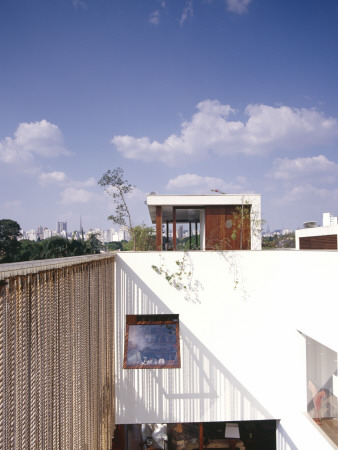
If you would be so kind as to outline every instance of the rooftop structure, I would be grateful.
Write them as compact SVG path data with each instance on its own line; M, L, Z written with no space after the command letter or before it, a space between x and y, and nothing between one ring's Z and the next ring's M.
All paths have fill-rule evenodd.
M332 216L330 213L323 213L323 226L316 226L316 222L310 221L304 223L304 228L295 231L295 235L296 249L301 250L309 250L307 249L318 250L322 249L329 250L338 250L338 230L337 217Z
M177 224L189 223L190 239L192 236L192 228L200 231L200 250L238 250L261 249L261 196L257 194L240 194L236 195L228 194L206 195L155 195L147 196L147 202L152 223L156 225L156 249L161 250L169 247L176 251L176 236ZM169 243L169 230L171 226L173 241ZM162 228L164 224L166 230L164 243L162 237L163 233Z

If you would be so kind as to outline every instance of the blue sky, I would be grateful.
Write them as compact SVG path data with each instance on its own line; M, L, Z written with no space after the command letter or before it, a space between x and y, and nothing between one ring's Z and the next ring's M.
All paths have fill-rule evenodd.
M79 228L80 216L85 229L96 227L107 229L112 225L107 219L114 206L97 182L106 169L122 167L128 180L137 187L128 201L135 223L150 222L144 200L152 190L159 194L207 194L217 188L228 193L256 192L262 194L262 214L270 228L300 228L304 221L315 220L321 223L323 211L338 215L338 0L29 0L1 0L0 5L0 216L18 221L24 230L45 226L55 230L57 220L66 220L70 230Z

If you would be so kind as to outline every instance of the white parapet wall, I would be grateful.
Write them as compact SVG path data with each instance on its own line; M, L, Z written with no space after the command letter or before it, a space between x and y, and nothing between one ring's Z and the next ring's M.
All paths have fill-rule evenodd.
M116 255L116 373L117 377L116 408L116 423L163 423L271 419L280 420L278 440L291 445L278 448L310 448L302 445L302 431L297 432L293 424L298 420L307 434L307 441L312 436L322 442L320 449L330 448L310 423L304 422L303 417L307 409L306 357L304 334L337 352L338 334L335 293L337 288L338 252L254 251L231 252L176 252L120 253ZM179 314L181 357L181 369L123 369L125 325L127 314L171 314ZM176 281L177 287L170 285L166 277Z

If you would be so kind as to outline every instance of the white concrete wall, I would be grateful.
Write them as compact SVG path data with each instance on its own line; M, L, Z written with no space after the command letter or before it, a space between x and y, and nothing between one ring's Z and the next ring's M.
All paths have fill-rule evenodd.
M179 290L169 285L167 281L153 270L152 265L161 266L170 273L177 271L176 260L182 260L184 252L120 253L116 255L116 325L117 423L189 422L268 419L281 419L278 434L279 441L292 445L278 448L310 448L301 446L302 434L295 435L294 422L303 423L303 414L306 410L306 375L305 340L298 330L336 351L338 342L337 320L335 296L338 265L338 252L312 251L303 252L289 251L239 251L235 252L191 252L186 255L186 278L183 282L188 288ZM181 369L167 369L123 370L125 314L176 313L180 318ZM313 427L306 425L307 437L318 434Z

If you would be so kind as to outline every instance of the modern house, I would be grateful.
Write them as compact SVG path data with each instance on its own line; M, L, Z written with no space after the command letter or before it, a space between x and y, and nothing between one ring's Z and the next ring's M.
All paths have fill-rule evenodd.
M330 213L323 213L323 225L319 226L313 221L304 223L304 228L296 230L295 233L296 249L301 250L306 250L310 249L314 250L318 249L333 250L338 250L338 226L337 217L332 216Z
M193 450L233 448L251 450L336 450L338 443L338 368L337 364L338 334L335 294L337 286L338 252L321 250L304 252L288 251L248 251L220 249L221 235L208 251L207 241L211 239L207 222L217 223L214 233L229 220L237 232L235 238L225 234L227 244L233 245L241 228L237 213L247 206L250 213L250 248L254 249L253 211L260 209L260 199L220 195L195 198L191 196L150 196L148 204L157 224L158 244L162 249L162 224L173 228L178 220L198 221L203 251L173 251L125 252L0 266L0 443L3 448L48 448L124 450L148 449ZM228 206L234 209L230 220L224 213ZM216 211L214 222L207 217L214 207Z
M147 196L147 203L152 222L156 227L156 249L160 250L168 248L176 250L177 224L186 223L189 227L190 240L193 241L193 236L200 235L200 250L238 250L261 249L261 197L257 194L249 194L231 195L227 194L207 195L153 195ZM165 239L163 239L163 227L165 227ZM168 238L172 235L172 241Z

